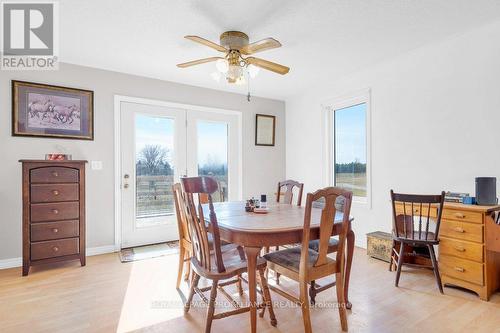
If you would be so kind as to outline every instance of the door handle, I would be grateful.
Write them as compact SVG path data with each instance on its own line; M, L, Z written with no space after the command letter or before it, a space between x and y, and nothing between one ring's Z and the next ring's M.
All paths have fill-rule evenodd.
M123 179L124 177L125 181L123 185L123 186L126 190L129 186L129 184L127 182L130 177L130 175L128 174L124 174Z

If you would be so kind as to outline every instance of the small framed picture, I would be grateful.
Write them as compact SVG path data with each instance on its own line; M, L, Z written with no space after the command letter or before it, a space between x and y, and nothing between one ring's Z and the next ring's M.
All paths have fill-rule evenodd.
M271 115L256 114L256 119L255 146L275 146L275 127L276 117Z
M12 136L21 136L44 137L89 140L93 140L94 135L93 128L93 91L13 80L12 83Z

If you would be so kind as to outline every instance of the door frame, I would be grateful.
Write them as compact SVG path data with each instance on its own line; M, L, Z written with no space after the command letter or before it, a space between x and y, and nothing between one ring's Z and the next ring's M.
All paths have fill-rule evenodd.
M242 112L237 110L233 110L181 103L121 95L114 95L114 191L114 246L116 251L121 251L122 236L121 213L122 209L121 186L122 179L121 162L121 103L125 102L150 105L176 108L196 111L209 112L223 114L236 115L239 129L238 142L238 150L239 175L237 180L238 184L238 191L237 196L240 201L242 197L243 157L243 135Z

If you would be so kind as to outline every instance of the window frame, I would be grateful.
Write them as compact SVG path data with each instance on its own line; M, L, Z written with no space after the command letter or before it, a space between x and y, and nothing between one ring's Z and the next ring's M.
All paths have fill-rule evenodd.
M342 97L335 98L325 101L322 105L324 116L325 126L324 130L325 134L325 147L324 152L326 165L324 177L327 186L335 186L335 170L334 166L335 162L335 139L334 116L335 111L361 104L366 104L366 121L365 125L366 135L366 175L367 179L366 188L366 197L353 196L353 203L361 204L366 206L371 209L372 203L371 172L371 91L368 89L359 92L350 94Z

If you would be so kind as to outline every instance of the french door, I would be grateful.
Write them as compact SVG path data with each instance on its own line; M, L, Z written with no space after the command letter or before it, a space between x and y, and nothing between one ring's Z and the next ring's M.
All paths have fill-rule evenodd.
M218 180L220 190L213 198L218 201L239 200L240 173L239 169L240 129L237 115L204 111L198 111L155 105L126 102L121 102L120 111L121 143L121 168L122 180L121 184L122 248L158 243L178 239L177 223L171 185L179 181L181 176L210 175Z

